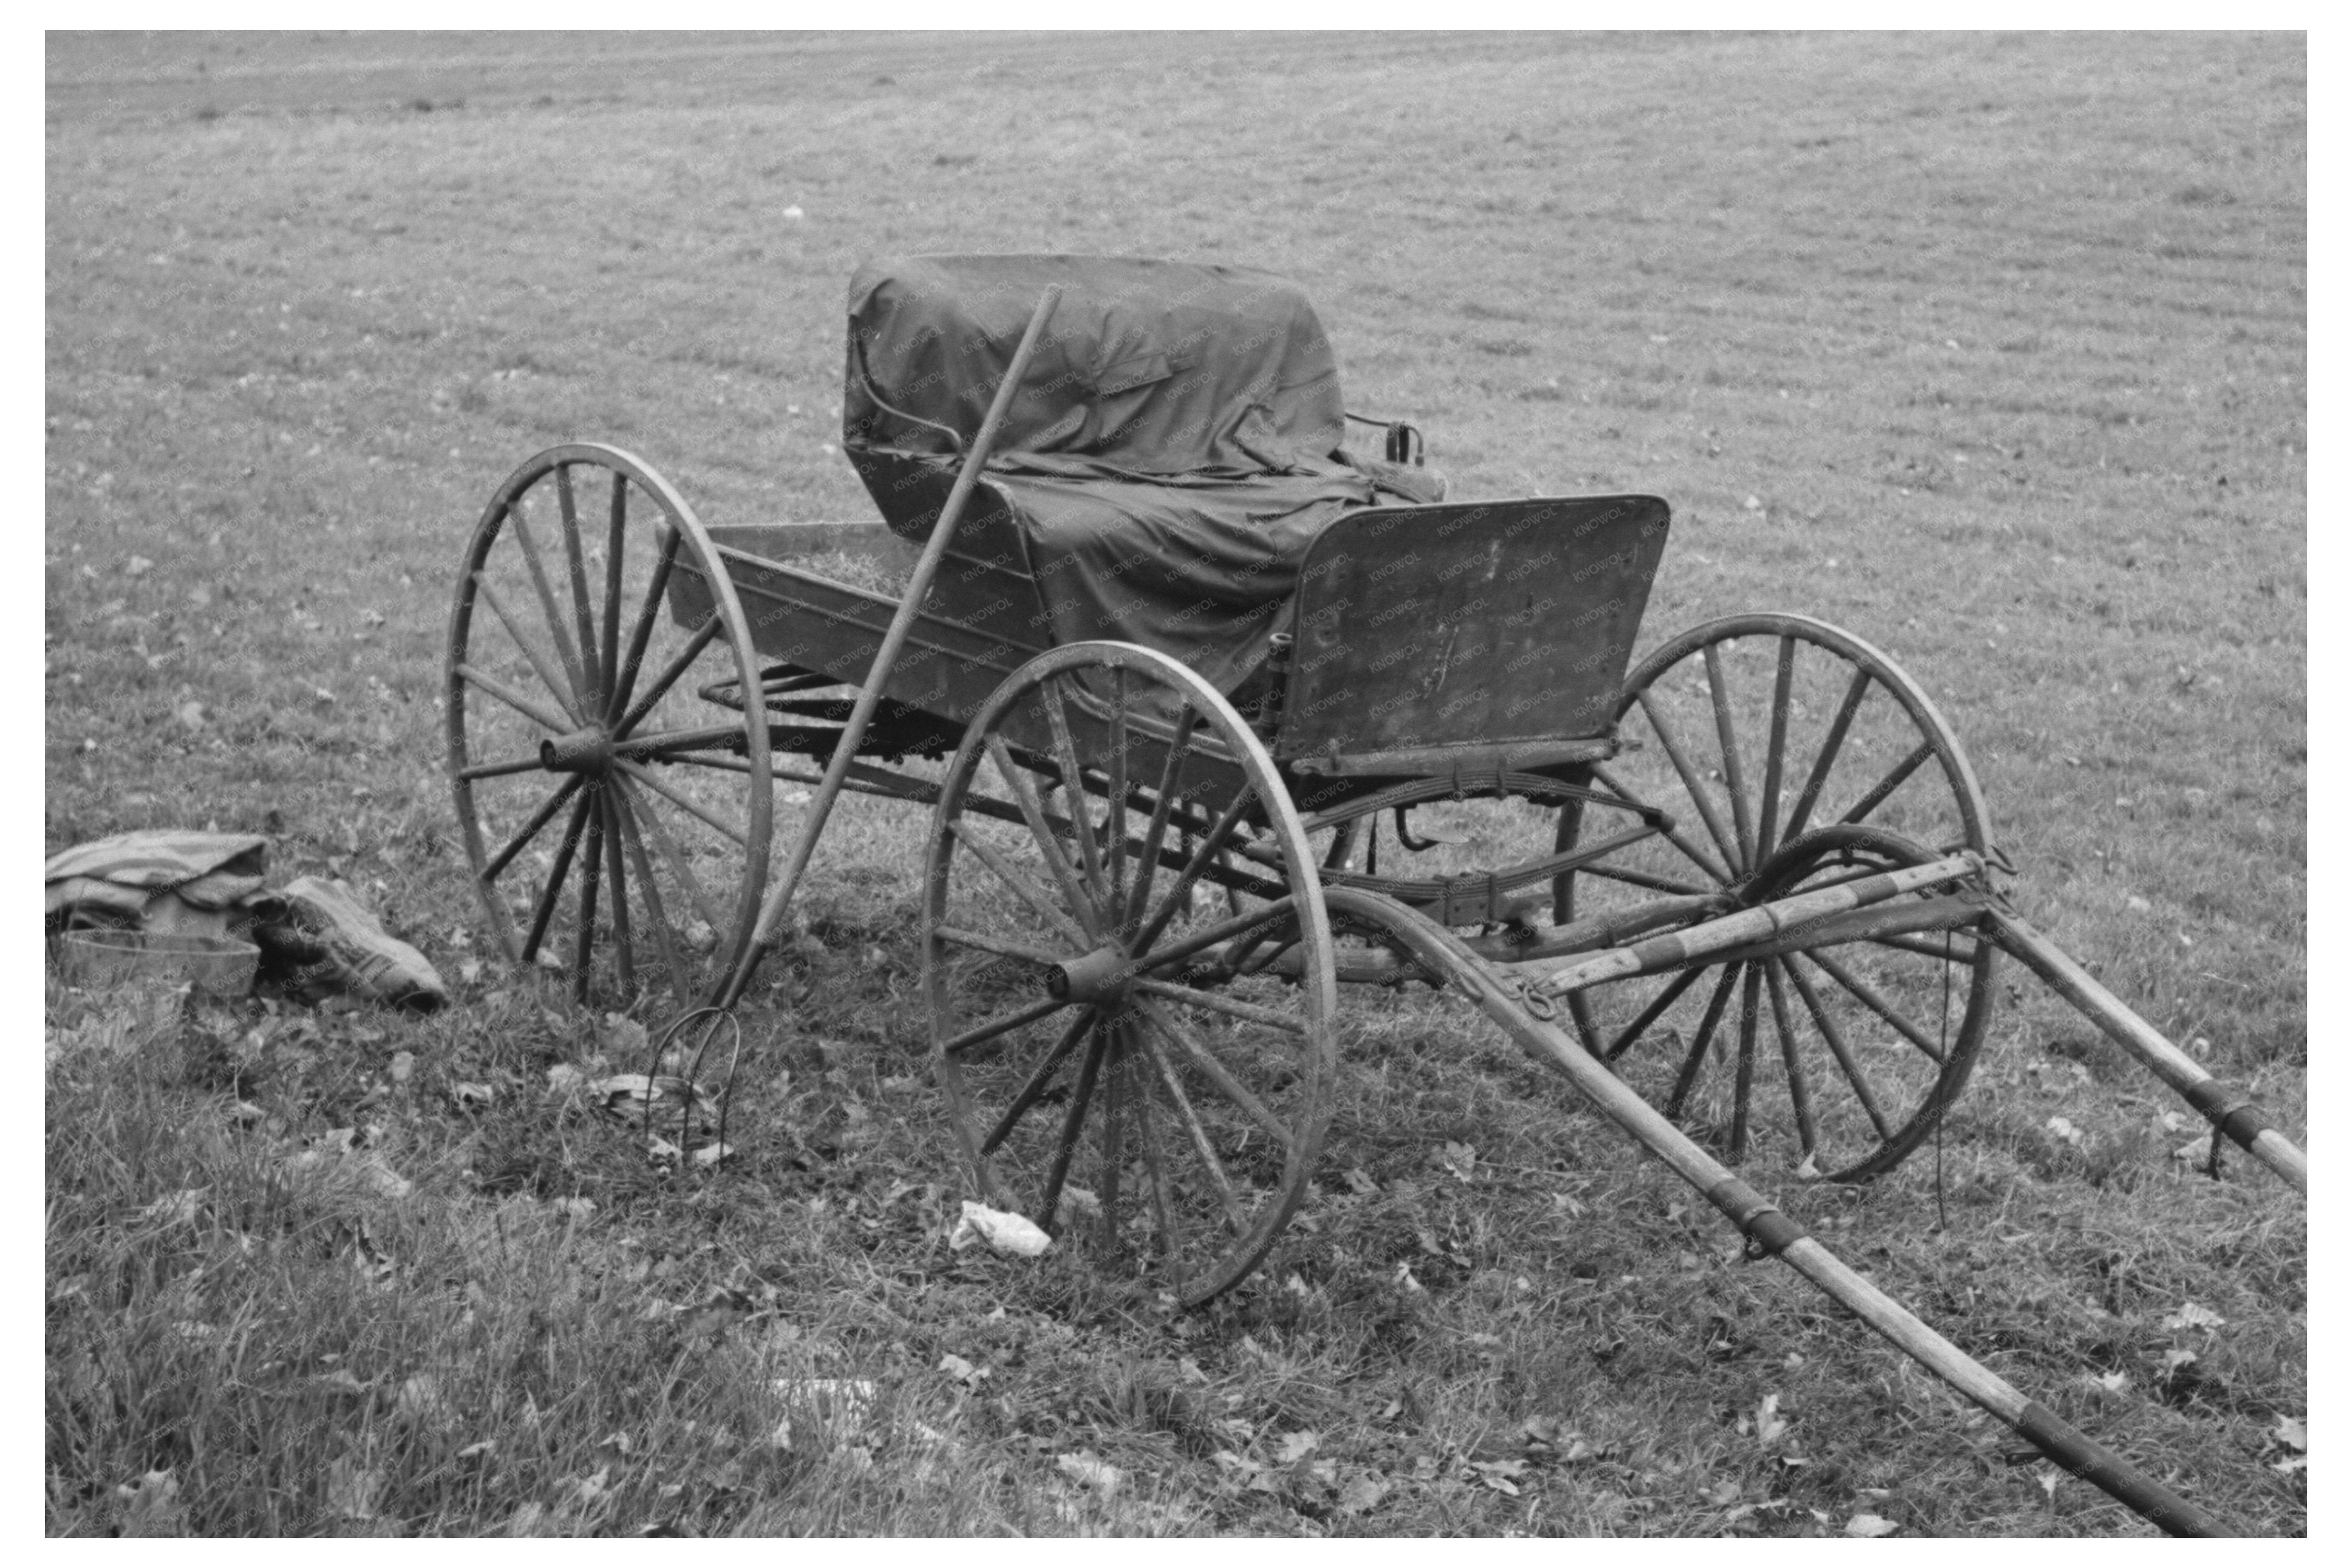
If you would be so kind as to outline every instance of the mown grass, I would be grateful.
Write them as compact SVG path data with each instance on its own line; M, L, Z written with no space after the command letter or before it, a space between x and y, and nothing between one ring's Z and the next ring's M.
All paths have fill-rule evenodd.
M1353 405L1419 417L1461 494L1643 489L1677 510L1643 646L1709 614L1789 607L1849 626L1923 679L1970 746L2027 915L2305 1131L2304 62L2298 41L2244 37L534 40L52 37L47 66L47 843L163 823L270 832L279 869L345 876L455 981L460 1005L436 1020L247 1007L164 1017L53 990L47 998L47 1516L50 1532L1833 1532L1865 1512L1918 1534L2136 1532L2130 1515L2041 1465L1780 1270L1738 1261L1702 1205L1440 997L1352 1004L1340 1110L1316 1202L1259 1278L1202 1314L1139 1310L1073 1271L947 1249L960 1185L919 1054L910 927L923 815L851 801L820 852L805 939L762 974L718 1176L650 1170L635 1131L545 1092L549 1066L626 1058L637 1037L485 961L439 775L438 661L458 549L490 486L538 445L608 438L652 460L715 522L868 515L835 443L841 289L857 259L889 248L1102 250L1247 261L1299 275L1337 333ZM2279 1423L2305 1414L2304 1208L2241 1161L2217 1184L2189 1170L2168 1095L2012 969L2015 990L1941 1142L1864 1193L1762 1182L1836 1248L2021 1386L2245 1530L2298 1531L2305 1500ZM370 1155L415 1185L397 1200L368 1184ZM2192 1300L2223 1323L2166 1327Z

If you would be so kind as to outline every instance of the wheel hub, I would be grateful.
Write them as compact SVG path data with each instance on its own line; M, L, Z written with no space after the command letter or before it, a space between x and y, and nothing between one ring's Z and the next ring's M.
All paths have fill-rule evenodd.
M1122 1004L1139 967L1121 947L1108 944L1082 957L1060 963L1048 969L1045 981L1049 994L1057 1000L1099 1005Z
M562 736L542 740L540 748L541 766L550 773L567 773L602 776L611 771L614 756L614 744L608 730L597 723Z

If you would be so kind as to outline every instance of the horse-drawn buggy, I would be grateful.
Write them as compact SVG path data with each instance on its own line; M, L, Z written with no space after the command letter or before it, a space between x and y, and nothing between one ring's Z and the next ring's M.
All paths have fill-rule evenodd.
M1729 1167L1799 1180L1869 1178L1916 1148L1965 1084L1986 1035L2003 951L2043 974L2235 1140L2300 1185L2301 1152L2001 904L1987 805L1956 734L1918 684L1869 643L1801 615L1743 614L1694 627L1633 658L1670 510L1652 496L1449 500L1412 425L1347 410L1329 341L1297 288L1246 269L1103 258L971 257L873 263L852 282L843 445L890 531L923 553L895 595L794 565L789 524L707 528L666 479L614 447L564 445L532 458L490 500L464 564L451 625L446 696L450 775L478 890L509 954L560 969L583 1000L667 990L678 1006L732 1005L778 934L836 791L845 787L929 807L919 930L934 1070L979 1196L1187 1305L1225 1290L1262 1260L1307 1192L1342 1068L1341 988L1425 984L1456 990L1701 1190L1762 1252L1780 1257L2058 1459L2176 1531L2211 1521L2118 1464L1847 1270ZM773 870L779 783L817 785L782 874Z

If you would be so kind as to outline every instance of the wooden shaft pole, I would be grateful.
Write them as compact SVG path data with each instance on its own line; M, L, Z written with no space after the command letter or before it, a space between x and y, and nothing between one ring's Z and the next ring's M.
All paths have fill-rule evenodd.
M851 714L839 737L817 795L812 803L788 868L761 908L752 941L716 1002L719 1007L731 1007L740 999L765 951L772 946L800 880L885 689L890 673L919 617L931 583L993 446L1001 425L1062 292L1059 285L1049 285L1038 302L910 578Z
M2099 983L2038 929L2003 910L1987 911L1994 939L2102 1028L2117 1045L2169 1086L2226 1135L2296 1189L2307 1194L2307 1158L2305 1152L2276 1131L2260 1107L2227 1087Z
M1707 1154L1560 1029L1528 1011L1528 1001L1549 1007L1538 995L1517 989L1463 945L1460 939L1381 896L1347 889L1326 889L1326 904L1333 915L1354 915L1385 931L1471 998L1533 1058L1559 1072L1603 1112L1699 1192L1765 1253L1779 1257L1891 1343L2015 1430L2069 1472L2090 1481L2172 1535L2218 1536L2227 1532L2212 1517L2147 1478L1972 1359L1812 1239L1760 1194Z
M1568 962L1545 973L1536 984L1544 994L1558 995L1606 981L1675 967L1706 955L1795 931L1804 924L1981 871L1981 860L1965 852L1920 866L1897 868L1769 902L1677 931Z

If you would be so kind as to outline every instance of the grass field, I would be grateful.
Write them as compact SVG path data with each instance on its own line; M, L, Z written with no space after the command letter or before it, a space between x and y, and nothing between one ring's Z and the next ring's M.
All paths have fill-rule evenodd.
M49 35L47 65L46 821L48 848L146 825L267 831L277 870L343 876L453 981L459 1005L430 1020L277 1005L167 1016L48 989L46 1513L50 1533L1845 1533L2135 1535L2145 1525L1937 1386L1783 1271L1749 1262L1696 1198L1443 997L1352 1003L1341 1100L1317 1200L1257 1278L1199 1314L1140 1311L1071 1268L947 1249L961 1180L922 1056L912 915L926 814L852 799L836 816L803 903L811 926L746 1008L734 1161L707 1181L649 1173L632 1134L544 1095L550 1066L625 1060L654 1018L597 1019L488 956L441 772L440 657L461 548L493 485L555 440L610 440L656 464L712 523L870 515L837 444L843 291L859 259L896 250L1090 250L1250 263L1297 276L1335 332L1352 407L1415 417L1459 496L1644 490L1676 510L1642 645L1731 610L1802 610L1887 648L1953 718L1984 784L2021 911L2305 1139L2305 57L2296 37L397 37ZM1936 1149L1860 1191L1757 1176L1802 1224L2021 1388L2248 1533L2303 1531L2306 1238L2303 1202L2240 1159L2215 1183L2174 1155L2195 1133L2168 1093L2016 969L1983 1060ZM413 1187L396 1199L366 1161L289 1163L343 1130Z

